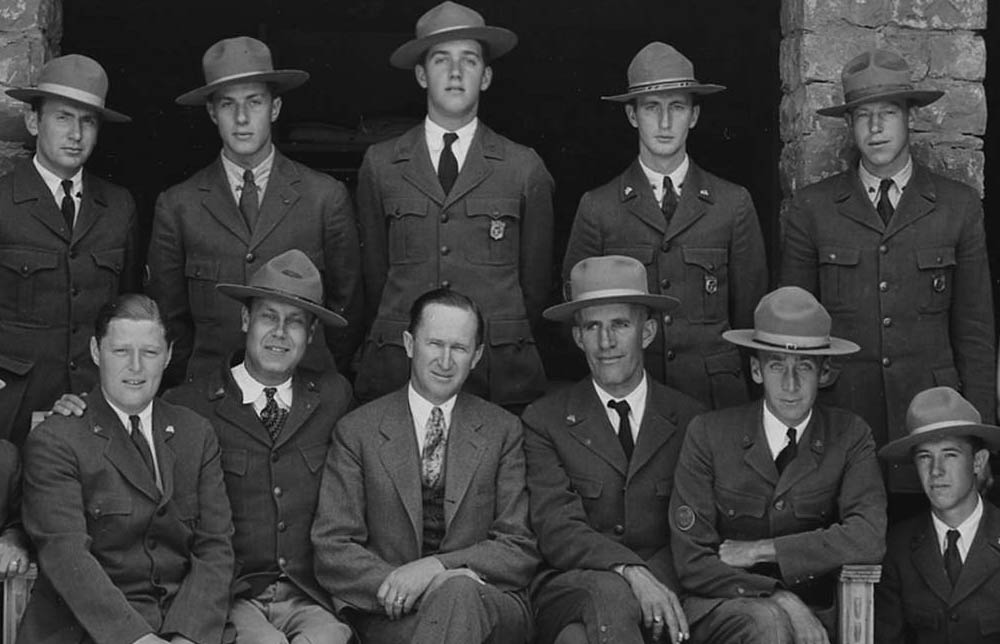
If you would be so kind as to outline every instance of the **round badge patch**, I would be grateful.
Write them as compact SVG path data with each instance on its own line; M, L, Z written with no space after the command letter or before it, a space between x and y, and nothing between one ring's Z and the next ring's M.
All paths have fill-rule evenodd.
M695 514L691 507L687 505L683 505L677 508L675 517L677 526L681 531L688 531L694 526L695 520Z

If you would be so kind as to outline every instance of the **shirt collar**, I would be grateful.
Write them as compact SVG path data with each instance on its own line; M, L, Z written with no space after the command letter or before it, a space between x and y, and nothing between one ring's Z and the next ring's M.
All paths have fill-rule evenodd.
M272 169L275 157L275 147L272 142L270 152L262 162L252 169L254 176L254 181L258 188L266 184ZM219 153L227 176L231 185L237 188L241 188L244 182L243 176L246 169L231 160L222 152Z
M787 431L789 427L774 415L770 410L765 402L762 403L763 413L763 425L765 433L772 456L776 457L781 450L787 443ZM796 444L800 443L803 435L811 419L812 413L811 408L805 419L799 423L793 426L796 430Z
M43 166L39 161L37 154L33 158L34 166L55 199L57 204L62 202L63 195L64 195L61 184L63 179ZM82 192L82 179L83 169L81 166L77 171L70 179L73 183L72 191L74 198Z
M452 414L457 398L457 394L453 396L443 403L436 406L419 394L414 388L411 381L408 385L408 398L410 410L413 418L415 428L422 432L425 428L432 411L435 406L441 408L445 422L446 434L450 427Z
M152 401L149 402L146 407L137 414L129 414L122 410L113 403L107 394L102 390L105 400L118 417L123 426L128 434L131 434L131 424L128 418L132 415L139 416L141 427L146 428L150 436L152 435Z
M252 404L262 397L266 386L252 377L246 368L245 360L236 366L231 368L231 374L242 395L242 404ZM292 379L290 376L285 382L275 386L277 390L276 397L280 406L287 409L291 407Z
M877 195L882 178L876 176L867 170L862 162L859 160L858 169L858 173L867 194L874 200L876 197L870 195ZM903 191L911 178L913 173L913 160L911 155L905 166L889 179L893 180L894 185L898 190Z
M964 561L977 531L984 511L983 503L981 497L977 495L977 503L973 512L958 526L952 528L938 518L932 510L931 514L932 520L938 539L942 554L947 546L947 532L952 529L958 530L960 534L958 546Z
M654 190L658 190L662 188L664 176L669 176L676 192L680 194L690 164L689 157L686 153L684 158L677 168L667 175L658 172L650 168L639 157L639 163L651 186L655 186Z
M646 404L648 389L648 383L645 371L639 384L626 396L617 398L612 396L605 390L592 378L592 383L602 406L611 419L610 413L617 414L616 411L608 407L608 403L613 400L617 401L624 400L629 404L630 412L634 417L636 421L636 427L640 423L643 415ZM616 422L611 423L615 426Z
M478 117L474 117L470 122L457 130L446 130L432 120L427 116L424 123L426 140L429 151L436 152L443 149L444 145L443 137L445 133L452 132L458 135L458 140L452 145L465 145L473 139L478 126Z

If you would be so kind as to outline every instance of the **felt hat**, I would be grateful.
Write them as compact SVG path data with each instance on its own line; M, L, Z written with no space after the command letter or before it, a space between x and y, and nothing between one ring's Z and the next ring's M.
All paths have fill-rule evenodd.
M695 77L693 64L690 60L673 47L661 42L652 42L641 49L632 60L627 71L628 89L626 93L602 97L603 101L628 102L640 95L659 92L682 91L698 94L710 94L726 90L724 85L700 83Z
M422 62L426 51L433 45L443 42L458 40L476 40L484 45L484 57L488 60L493 60L507 53L515 47L518 41L516 34L509 30L501 27L487 26L481 14L469 8L451 1L446 1L429 10L420 17L416 25L415 38L398 47L390 57L390 64L396 68L409 69Z
M935 441L952 436L974 436L980 438L990 451L1000 451L1000 427L983 423L979 411L967 400L952 388L941 386L922 391L913 398L907 410L905 422L908 435L890 442L879 450L879 456L890 462L904 462L910 460L912 449L922 443Z
M103 120L111 122L131 122L130 117L105 107L105 102L109 84L106 72L96 60L79 54L71 54L49 60L43 67L34 87L9 89L5 93L18 100L30 103L36 98L45 97L61 98L94 110L99 113Z
M615 303L638 304L660 311L672 310L680 303L675 297L648 293L646 271L644 265L636 259L625 256L611 255L586 258L578 262L571 270L567 296L568 301L548 308L542 313L545 318L558 321L571 320L576 311L590 306Z
M904 100L911 104L921 107L936 101L944 95L944 91L916 89L912 84L910 68L905 59L893 52L879 49L873 49L856 56L844 66L841 76L843 88L844 100L843 104L817 110L818 114L826 116L841 116L846 112L861 104L879 101Z

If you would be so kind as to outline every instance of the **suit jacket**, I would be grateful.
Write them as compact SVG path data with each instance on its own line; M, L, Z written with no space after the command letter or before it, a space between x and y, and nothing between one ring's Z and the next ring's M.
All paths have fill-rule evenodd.
M325 467L316 517L312 528L316 577L331 595L338 610L348 607L367 612L381 612L375 594L387 575L401 565L421 558L422 516L420 461L406 387L357 409L338 421ZM455 405L448 434L445 462L445 534L436 556L447 569L467 567L501 591L521 593L526 587L539 562L535 539L529 527L522 433L518 418L472 395L461 393Z
M762 236L753 203L747 190L690 164L677 209L667 224L637 158L618 178L582 196L572 228L563 264L563 280L568 280L572 266L586 257L614 254L631 256L646 265L649 292L679 297L681 306L660 318L662 331L645 352L645 366L655 379L695 398L715 409L744 403L749 399L745 371L737 348L721 339L721 333L731 328L753 327L753 310L767 290L768 276Z
M881 644L983 644L1000 642L1000 510L984 500L984 513L963 566L957 585L953 589L945 571L943 559L929 512L925 512L893 527L889 534L881 581L876 587L875 638Z
M56 201L30 159L19 162L10 173L0 179L0 356L0 377L10 385L0 392L0 438L10 438L20 446L29 429L31 411L49 408L62 393L89 391L97 382L97 372L88 352L96 314L103 304L121 292L135 291L139 288L136 206L128 191L84 171L82 198L73 231L69 232Z
M322 274L327 307L348 318L347 332L325 327L327 335L317 334L304 359L306 366L320 370L333 367L329 347L341 368L346 368L359 339L350 334L360 332L360 255L356 224L349 195L343 184L275 152L274 164L260 206L260 217L251 233L234 199L220 158L185 181L165 191L158 197L148 256L149 282L146 290L160 301L168 320L179 332L167 384L179 382L185 368L188 377L213 370L224 357L243 348L240 318L241 303L217 292L214 286L220 282L244 284L253 273L273 257L295 247L307 254Z
M466 390L500 404L528 403L545 391L545 374L531 327L539 322L550 291L553 213L552 201L553 181L537 153L500 135L480 122L452 191L445 196L432 164L422 124L397 138L370 146L360 169L357 197L363 247L367 320L373 320L356 382L359 399L367 401L405 385L410 369L400 336L408 323L410 305L420 294L437 286L450 287L474 299L481 308L486 321L486 349L483 358L466 383Z
M351 387L343 376L333 372L320 373L301 369L293 376L292 406L277 440L273 442L252 405L243 403L242 393L230 374L230 366L242 362L242 354L224 362L216 370L165 394L164 399L189 408L209 419L214 428L221 447L221 462L235 528L233 544L237 562L233 594L255 596L281 573L316 602L332 611L329 594L320 588L313 573L313 549L310 537L310 529L316 508L321 476L334 425L352 405Z
M825 401L856 411L871 424L877 447L906 435L905 412L915 393L943 384L960 390L989 422L996 417L996 388L993 309L981 203L973 188L935 174L915 162L914 173L887 227L864 192L856 169L835 176L799 191L785 220L781 283L802 286L815 294L833 318L832 334L858 342L862 351L835 361L840 373L834 385L823 393ZM890 466L889 485L893 491L921 492L912 464Z
M88 409L82 417L53 416L30 432L24 447L24 525L38 551L39 575L18 631L18 641L40 644L123 644L149 633L180 634L198 644L220 643L228 607L228 590L232 576L231 517L219 461L219 447L209 422L189 410L156 400L153 404L153 435L162 481L163 492L98 387L90 394Z
M684 601L689 623L694 623L723 599L768 596L781 584L808 599L832 595L833 580L823 578L846 563L878 563L885 552L886 499L870 429L861 418L845 410L814 405L811 419L799 440L796 457L779 476L764 433L761 401L710 413L695 418L689 426L676 471L674 493L671 502L671 547L682 587L693 596ZM723 563L718 554L718 546L726 539L744 540L774 539L778 563L744 570Z
M686 427L691 418L705 409L700 403L650 379L646 406L631 462L627 460L590 377L572 386L535 402L524 411L525 445L532 524L544 559L555 570L587 569L608 570L619 564L647 565L657 578L672 589L678 589L669 543L669 501L675 467Z

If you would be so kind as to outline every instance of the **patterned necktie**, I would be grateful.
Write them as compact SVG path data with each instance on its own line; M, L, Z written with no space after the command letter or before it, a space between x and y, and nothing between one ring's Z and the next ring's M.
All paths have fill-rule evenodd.
M963 565L957 545L960 534L958 530L951 529L947 531L947 545L944 554L944 564L949 579L953 587L957 584Z
M425 439L421 461L421 478L423 485L433 489L438 488L442 482L443 467L446 444L445 423L443 413L440 407L433 407L431 414L427 422L425 432Z
M671 180L669 176L664 176L663 181L663 195L661 205L661 210L664 215L666 222L669 223L678 205L678 197L675 191Z
M634 450L634 443L629 419L630 405L626 400L615 401L609 399L608 407L614 409L618 414L620 420L618 430L618 438L624 452L628 460L630 460Z
M780 476L788 465L795 457L797 453L797 430L791 426L787 431L788 444L780 451L775 459L775 464Z
M277 389L274 387L267 387L263 389L267 400L265 405L260 412L260 418L262 423L267 430L273 442L280 433L288 414L288 410L281 408L276 401L275 396Z
M61 183L64 195L61 202L61 210L69 231L73 230L76 206L75 200L73 196L73 184L71 180L63 180Z
M879 198L876 207L876 209L883 222L886 226L894 213L894 209L889 196L890 191L894 184L893 179L884 179L880 182L879 191Z
M458 163L456 158L452 149L452 144L458 139L458 135L452 132L448 132L443 135L444 143L444 147L441 153L438 166L438 176L445 195L449 194L458 176Z
M141 430L140 425L140 418L136 415L130 415L129 420L131 428L130 436L133 443L137 449L152 476L156 479L156 472L151 449L147 440Z
M243 174L244 183L241 189L239 204L239 209L243 215L249 229L253 232L259 213L259 203L258 190L254 180L254 175L252 170L246 169Z

